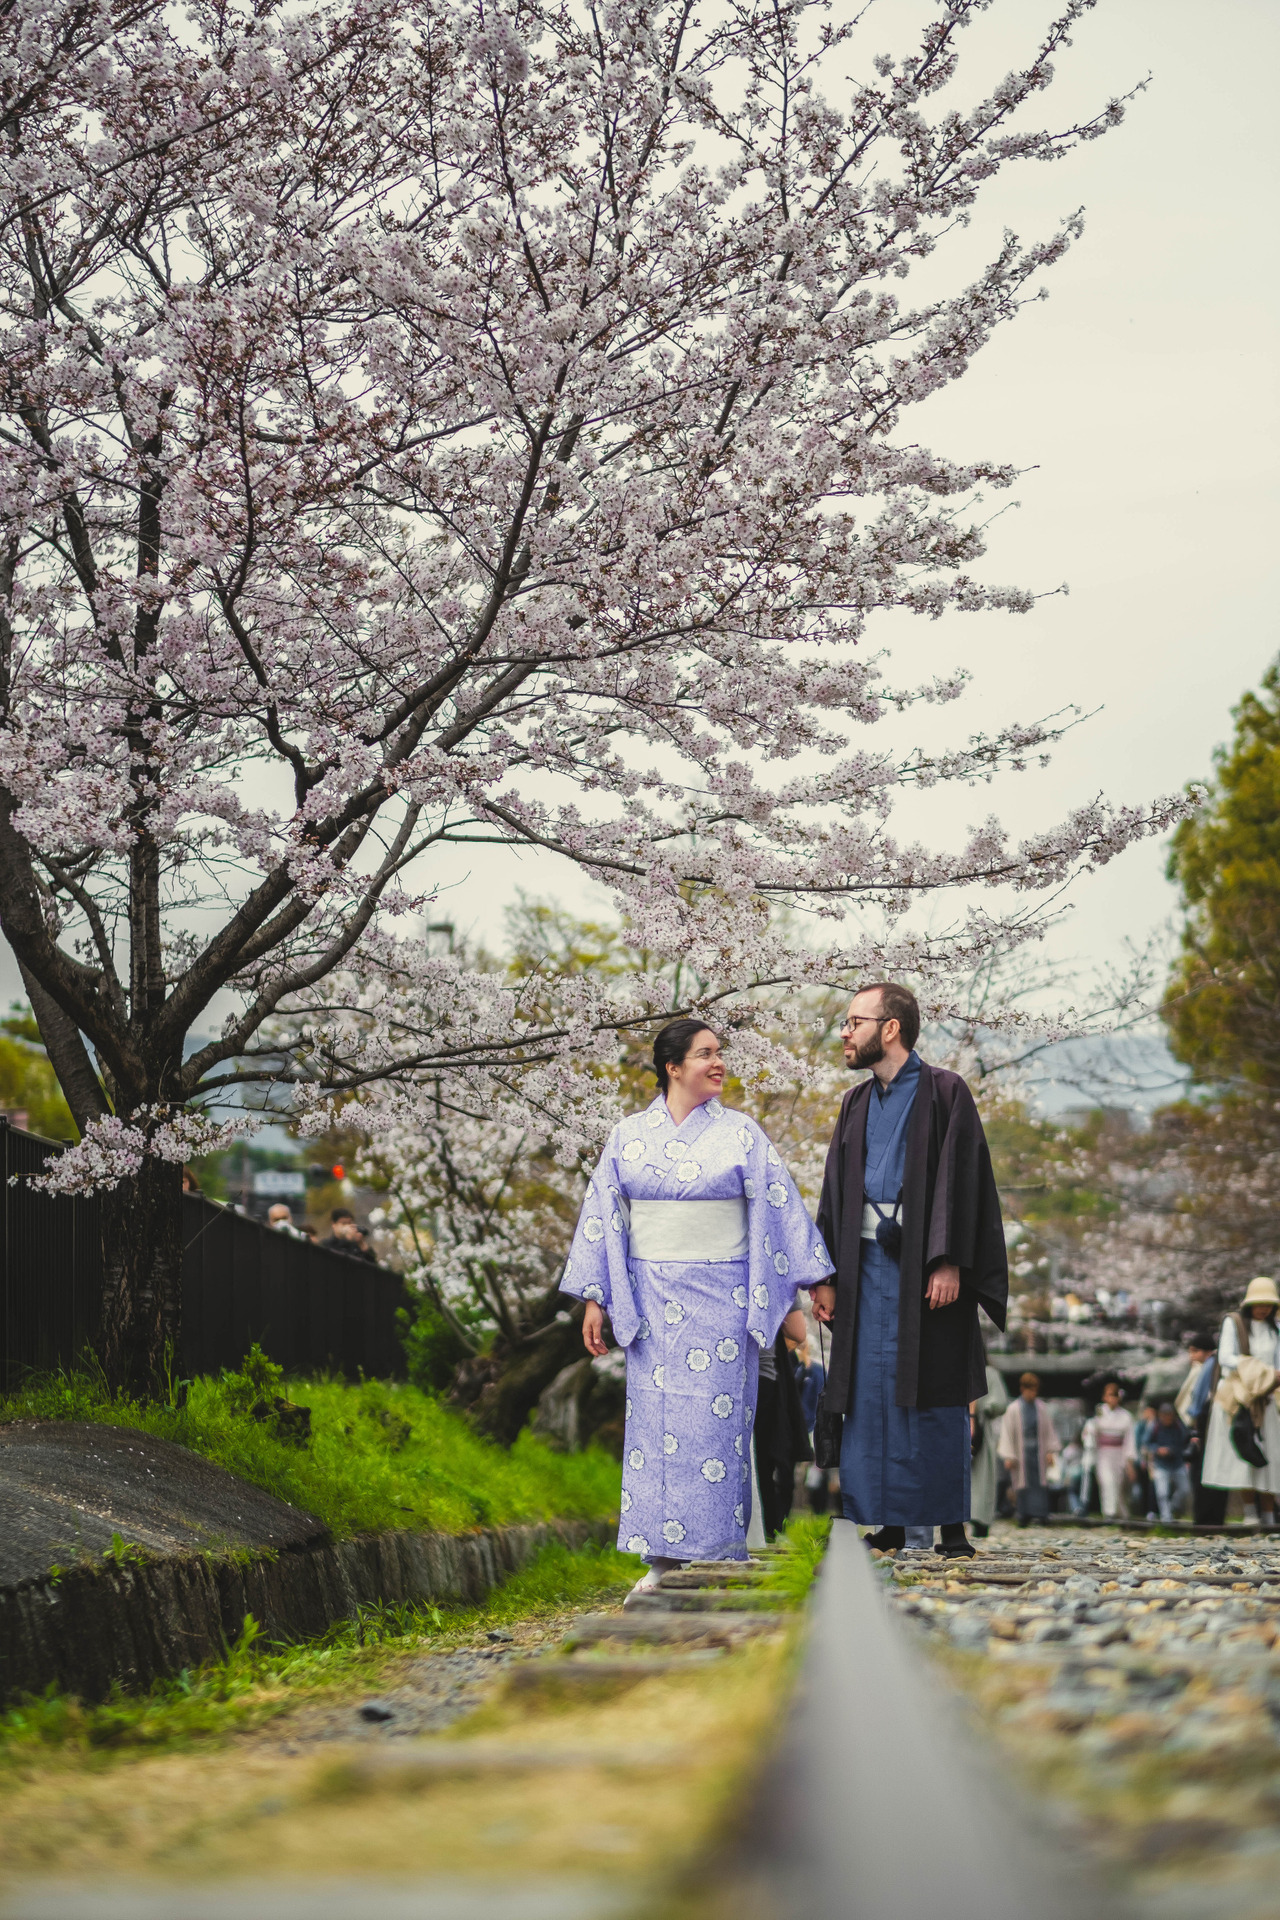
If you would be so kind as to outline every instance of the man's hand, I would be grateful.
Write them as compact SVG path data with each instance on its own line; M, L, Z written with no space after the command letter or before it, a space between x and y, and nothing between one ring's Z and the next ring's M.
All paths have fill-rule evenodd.
M950 1305L958 1298L960 1287L960 1275L958 1266L946 1264L935 1267L931 1275L926 1292L926 1301L931 1310Z
M603 1335L604 1312L601 1306L595 1302L588 1302L585 1309L583 1324L583 1334L584 1344L588 1353L595 1357L603 1356L608 1350Z
M811 1288L811 1301L815 1318L824 1324L831 1324L834 1319L836 1299L836 1290L833 1285L821 1284Z

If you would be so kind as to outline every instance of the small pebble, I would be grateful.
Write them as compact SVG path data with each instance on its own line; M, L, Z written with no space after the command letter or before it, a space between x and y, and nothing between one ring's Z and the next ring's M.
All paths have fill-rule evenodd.
M890 1604L909 1618L911 1634L986 1657L952 1671L964 1687L976 1687L994 1734L1010 1743L1015 1767L1052 1770L1058 1804L1076 1800L1076 1838L1109 1873L1142 1875L1169 1858L1190 1876L1178 1914L1220 1913L1203 1890L1256 1854L1258 1875L1239 1882L1232 1914L1273 1913L1280 1799L1280 1565L1217 1541L1189 1544L1062 1529L1039 1541L1000 1525L964 1569L963 1583L932 1599L887 1575ZM1099 1768L1105 1770L1106 1812L1097 1799Z
M377 1700L363 1702L358 1711L360 1718L371 1723L385 1723L395 1718L395 1710L385 1702Z

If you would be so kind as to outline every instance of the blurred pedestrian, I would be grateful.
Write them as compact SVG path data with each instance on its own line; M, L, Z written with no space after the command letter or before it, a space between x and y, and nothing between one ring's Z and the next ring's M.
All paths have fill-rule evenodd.
M1175 1410L1190 1435L1188 1463L1193 1495L1193 1516L1196 1524L1214 1526L1224 1525L1227 1497L1226 1490L1204 1485L1203 1478L1205 1448L1213 1394L1217 1384L1218 1365L1214 1341L1207 1334L1197 1333L1188 1339L1189 1370L1175 1403Z
M272 1230L283 1233L291 1237L298 1237L298 1231L294 1224L291 1207L285 1202L275 1202L268 1208L267 1223Z
M996 1514L998 1481L1000 1468L998 1438L1000 1424L1010 1403L1002 1374L988 1363L986 1367L987 1392L970 1405L972 1463L971 1467L970 1514L973 1531L978 1537L987 1537Z
M1033 1521L1047 1522L1050 1511L1050 1497L1047 1477L1050 1464L1056 1458L1059 1443L1047 1408L1039 1398L1040 1381L1037 1375L1028 1371L1019 1378L1019 1399L1008 1406L1001 1423L998 1446L1000 1455L1010 1472L1015 1495L1017 1523L1024 1528Z
M805 1428L812 1443L818 1400L825 1384L825 1370L820 1356L815 1354L811 1338L795 1353L795 1374ZM816 1514L825 1514L834 1497L838 1511L838 1470L820 1468L815 1462L809 1462L805 1474L806 1499L810 1510Z
M808 1336L803 1311L794 1307L786 1316L771 1348L765 1347L760 1353L756 1415L753 1429L763 1528L767 1540L772 1540L784 1527L793 1505L796 1463L813 1459L813 1452L791 1355Z
M1084 1450L1080 1438L1073 1438L1064 1445L1060 1458L1060 1481L1064 1492L1067 1510L1071 1515L1078 1515L1084 1511L1081 1501L1081 1487L1084 1463Z
M825 1370L819 1358L813 1353L811 1341L806 1340L804 1346L797 1348L794 1357L794 1370L807 1430L812 1433L816 1417L818 1399L825 1383Z
M1172 1402L1164 1402L1160 1407L1148 1444L1150 1470L1155 1489L1160 1520L1167 1523L1175 1519L1175 1507L1179 1514L1191 1504L1191 1488L1187 1460L1190 1437L1177 1416Z
M319 1244L325 1249L338 1252L376 1264L376 1256L367 1243L354 1215L349 1209L339 1208L331 1212L331 1233Z
M1087 1515L1092 1509L1098 1491L1097 1474L1097 1428L1096 1414L1085 1420L1080 1433L1081 1455L1081 1470L1077 1509L1080 1515Z
M1280 1418L1270 1385L1263 1385L1280 1362L1280 1340L1275 1323L1280 1296L1273 1278L1261 1277L1249 1281L1240 1312L1228 1314L1223 1322L1218 1349L1219 1380L1210 1414L1202 1475L1207 1486L1241 1491L1243 1498L1245 1524L1256 1525L1274 1514L1274 1496L1280 1489ZM1232 1415L1223 1403L1228 1397L1261 1413L1254 1444L1266 1458L1263 1466L1252 1463L1241 1454L1231 1435ZM1246 1375L1263 1391L1244 1391Z
M1157 1412L1155 1406L1149 1403L1140 1408L1134 1432L1135 1456L1132 1484L1134 1508L1139 1516L1151 1520L1156 1519L1156 1494L1150 1468L1150 1444L1157 1422Z
M1133 1417L1122 1405L1122 1390L1117 1382L1111 1381L1104 1386L1102 1403L1094 1417L1094 1442L1096 1449L1096 1473L1102 1514L1107 1518L1116 1519L1124 1515L1124 1490L1133 1477L1136 1459L1135 1428Z

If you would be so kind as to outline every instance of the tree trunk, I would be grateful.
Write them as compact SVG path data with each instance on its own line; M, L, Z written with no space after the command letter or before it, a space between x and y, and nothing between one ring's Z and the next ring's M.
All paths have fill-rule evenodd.
M137 1174L103 1195L102 1230L104 1288L100 1355L108 1386L144 1397L160 1397L177 1368L181 1323L182 1252L180 1167L148 1156Z
M498 1338L489 1354L468 1359L459 1367L450 1403L467 1408L479 1430L507 1447L514 1443L544 1391L569 1362L582 1357L582 1304L569 1302L552 1287L531 1312L532 1329L516 1344ZM568 1310L568 1319L559 1321L558 1313Z

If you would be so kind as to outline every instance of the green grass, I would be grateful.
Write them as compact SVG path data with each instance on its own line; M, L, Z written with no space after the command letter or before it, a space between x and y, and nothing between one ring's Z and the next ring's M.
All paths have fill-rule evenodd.
M805 1601L826 1549L831 1523L828 1517L801 1513L789 1518L784 1532L774 1542L779 1551L771 1560L768 1573L761 1585L769 1590L781 1593L790 1605L799 1606Z
M254 1395L242 1374L194 1380L184 1407L143 1404L109 1394L86 1372L39 1378L0 1401L0 1422L18 1419L76 1419L126 1426L178 1443L319 1518L337 1538L389 1529L428 1529L457 1533L481 1527L554 1518L605 1518L619 1508L620 1466L598 1448L578 1454L559 1454L526 1432L509 1451L477 1434L465 1417L408 1384L368 1382L357 1385L327 1378L286 1382L288 1397L312 1410L312 1439L303 1447L282 1438L246 1411Z
M523 1570L494 1590L480 1607L376 1606L362 1608L358 1620L340 1623L320 1640L284 1645L265 1644L251 1616L225 1658L133 1695L118 1688L108 1700L95 1706L53 1691L0 1712L0 1766L22 1767L58 1757L106 1764L114 1757L183 1749L218 1742L321 1694L375 1686L401 1656L470 1639L485 1629L544 1619L578 1607L620 1599L642 1570L640 1562L611 1548L568 1549L558 1545L547 1547Z

